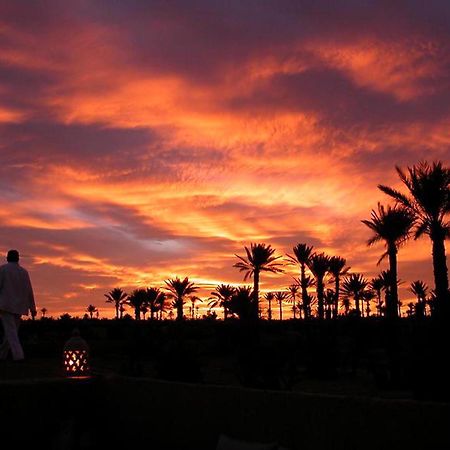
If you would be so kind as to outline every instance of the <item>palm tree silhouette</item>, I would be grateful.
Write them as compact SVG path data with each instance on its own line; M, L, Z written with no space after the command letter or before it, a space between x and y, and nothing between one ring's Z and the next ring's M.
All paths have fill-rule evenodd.
M136 320L140 320L140 315L143 306L146 306L147 302L147 290L142 288L138 289L135 289L128 297L126 302L134 308L135 318Z
M426 301L428 290L428 286L422 280L417 280L411 283L410 288L411 292L417 296L417 303L415 307L415 311L417 316L421 317L425 315L426 311Z
M381 292L384 288L384 283L383 279L379 276L372 278L372 279L369 286L371 290L373 290L376 295L377 299L377 304L376 309L377 307L378 316L382 316L383 305Z
M334 304L333 314L336 319L338 312L339 299L340 287L340 283L341 277L347 274L350 268L351 267L346 267L346 259L338 256L331 256L329 263L329 272L332 276L335 284L333 306Z
M293 283L295 284L291 284L288 288L288 294L286 300L287 301L293 304L293 309L292 307L293 313L293 318L295 321L296 317L296 304L297 304L296 300L299 293L300 285L297 283ZM300 319L301 317L301 311L300 313ZM296 279L293 280L297 281Z
M233 295L230 300L229 308L230 312L237 315L239 319L247 321L256 317L258 311L256 305L254 293L252 291L251 287L247 286L238 287Z
M185 298L190 295L195 293L199 288L192 282L186 277L182 280L177 277L176 278L167 280L165 282L167 287L166 288L169 292L169 296L174 299L175 307L177 311L177 320L179 321L183 320L183 306L185 302Z
M363 277L363 275L358 273L354 273L346 277L343 281L341 291L344 297L350 298L354 298L356 311L358 315L362 315L361 314L360 302L364 299L364 294L367 287L369 283L367 279Z
M280 267L282 264L275 262L282 256L274 256L275 249L270 246L263 243L255 244L251 243L250 248L245 247L246 257L234 255L241 260L233 266L239 268L240 272L245 271L244 281L245 281L252 277L254 281L253 293L255 300L255 308L256 306L255 318L258 319L259 313L259 285L260 273L263 271L274 273L282 273L283 271Z
M287 254L288 258L291 263L298 264L300 265L300 284L302 292L302 302L304 313L304 317L307 318L309 317L307 309L308 307L308 282L306 274L306 268L308 267L309 261L313 251L313 247L303 243L298 243L293 249L294 256Z
M448 273L446 257L445 240L450 234L450 223L447 219L450 212L450 169L444 167L440 161L430 164L424 161L407 168L407 174L397 166L396 170L401 180L408 190L408 196L397 190L387 186L379 185L379 189L394 199L401 205L408 209L417 219L415 231L415 239L427 234L432 242L433 269L438 308L444 315L448 314L450 307Z
M322 252L323 253L314 253L309 259L308 266L315 278L318 307L318 315L319 319L324 319L324 279L326 275L329 270L329 266L330 258Z
M160 292L160 293L157 300L157 309L159 313L159 320L163 320L162 319L163 312L166 312L166 308L165 305L167 298L167 294L164 292Z
M370 303L375 297L375 292L370 289L367 289L363 294L363 302L367 303L366 304L366 310L365 308L366 316L367 317L371 316L370 315L371 308L370 307Z
M119 317L119 313L121 304L125 301L128 295L120 288L114 288L108 293L103 295L107 298L106 302L109 303L113 303L115 308L116 315L116 319L120 318Z
M386 251L378 261L378 265L384 257L388 255L389 261L389 274L391 275L390 292L386 306L386 317L393 318L398 317L398 292L396 280L397 280L397 255L399 247L408 239L415 222L414 216L409 210L402 206L398 205L385 207L378 202L378 211L372 210L370 220L363 220L361 221L375 233L366 243L370 246L380 241L385 241Z
M161 296L165 296L165 295L159 288L153 287L149 287L151 288L147 288L146 292L147 296L146 302L148 306L150 309L150 320L154 320L155 314L157 314L160 309L161 305Z
M283 301L285 301L288 295L288 293L286 292L279 291L275 293L275 298L278 303L279 307L279 319L281 322L282 318L282 307Z
M268 292L266 294L265 292L264 298L267 300L268 304L268 320L271 321L272 319L272 301L274 300L275 296L273 293L274 292Z
M47 312L48 312L47 308L43 307L41 310L42 317L45 317Z
M228 305L230 300L236 289L235 287L228 284L221 284L216 286L215 290L210 294L213 298L208 304L210 308L222 307L224 312L224 320L227 320L228 316Z
M93 305L92 304L88 305L88 306L86 310L88 314L89 312L90 319L92 319L94 313L98 312L97 308Z
M188 296L191 303L191 319L192 321L195 317L194 316L194 312L197 311L198 313L198 305L197 307L195 306L196 302L202 302L204 301L200 298L194 295Z

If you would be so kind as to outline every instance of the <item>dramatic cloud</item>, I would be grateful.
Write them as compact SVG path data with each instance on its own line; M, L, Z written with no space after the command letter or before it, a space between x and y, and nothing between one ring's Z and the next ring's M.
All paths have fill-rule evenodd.
M369 232L361 222L384 196L375 188L379 182L400 186L393 167L410 165L422 159L450 161L450 7L448 2L282 1L223 2L219 1L78 1L70 3L50 1L0 3L0 251L18 247L35 283L38 303L55 316L65 311L81 314L89 302L98 305L104 315L113 313L103 302L103 293L117 285L129 290L137 286L160 285L170 276L189 276L203 287L204 297L218 282L243 283L242 276L232 266L244 245L259 241L273 244L282 255L299 242L308 242L320 251L345 256L352 269L373 276L386 265L375 266L383 248L366 248ZM411 296L406 287L418 277L431 284L430 243L425 239L402 248L398 258L404 305ZM297 272L289 266L285 275L262 277L262 289L283 289Z

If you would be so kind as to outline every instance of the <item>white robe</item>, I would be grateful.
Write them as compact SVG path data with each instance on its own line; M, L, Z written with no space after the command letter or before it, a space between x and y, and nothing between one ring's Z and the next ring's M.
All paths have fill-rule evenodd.
M30 278L27 271L17 263L10 262L1 266L0 267L0 311L5 311L13 314L22 315L27 315L30 310L35 310L35 302Z

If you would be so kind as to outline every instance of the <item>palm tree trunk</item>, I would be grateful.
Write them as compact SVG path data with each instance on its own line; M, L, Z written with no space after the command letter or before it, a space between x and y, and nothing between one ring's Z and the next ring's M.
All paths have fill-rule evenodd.
M270 322L272 319L272 314L271 301L269 298L268 302L269 301L268 319Z
M279 300L279 316L281 322L282 320L282 300Z
M140 320L140 309L139 307L135 307L135 318L136 320Z
M389 244L388 249L389 262L390 290L390 296L386 299L389 300L389 304L386 304L386 316L389 318L398 318L398 297L397 274L397 247L393 244Z
M260 275L259 270L255 269L254 274L254 288L253 292L255 305L255 310L256 320L260 319L259 318L259 277Z
M296 320L296 299L294 294L293 297L293 319Z
M445 243L443 239L435 238L432 242L433 272L434 273L435 289L437 300L437 310L438 314L442 313L443 317L447 316L449 313L449 288L448 273L446 257Z
M177 302L177 319L178 321L182 321L183 319L183 303L182 298L178 297Z
M116 315L116 319L120 318L119 317L119 303L116 303L115 306Z
M308 295L307 291L306 280L305 269L305 265L303 262L301 265L301 279L302 299L302 305L304 312L304 318L306 319L308 318L308 314L307 295Z

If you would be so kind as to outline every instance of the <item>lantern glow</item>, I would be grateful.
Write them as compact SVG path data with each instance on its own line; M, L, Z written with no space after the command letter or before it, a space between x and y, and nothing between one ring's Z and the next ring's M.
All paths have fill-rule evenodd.
M72 378L85 378L90 376L89 355L89 348L85 340L80 337L78 330L74 330L72 337L65 343L63 354L63 368L65 376Z

